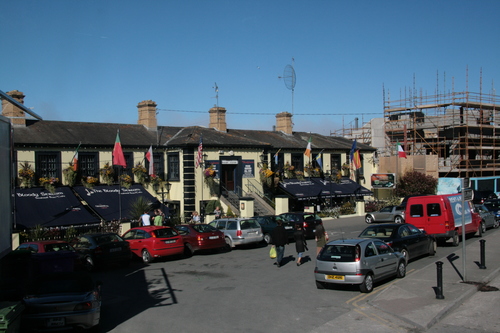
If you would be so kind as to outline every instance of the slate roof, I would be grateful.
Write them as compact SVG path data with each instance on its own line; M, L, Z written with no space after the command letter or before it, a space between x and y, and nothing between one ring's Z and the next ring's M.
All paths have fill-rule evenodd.
M203 136L203 147L227 147L271 150L276 149L289 149L305 150L309 137L312 139L311 144L313 151L320 149L331 150L351 150L352 140L340 137L325 136L317 133L295 132L291 135L275 131L228 129L226 133L215 129L198 126L179 127L171 126L159 126L157 131L149 130L142 125L134 124L79 122L36 120L28 120L25 127L18 126L14 127L14 144L26 146L57 146L76 147L80 142L82 146L105 147L113 147L117 131L120 130L120 140L123 148L146 148L150 146L183 147L197 147L201 136ZM376 150L367 144L357 143L357 149L367 152Z

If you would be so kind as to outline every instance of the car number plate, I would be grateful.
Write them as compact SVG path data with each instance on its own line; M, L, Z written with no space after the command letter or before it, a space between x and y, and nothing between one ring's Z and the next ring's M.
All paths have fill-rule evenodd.
M166 244L171 244L176 242L176 240L167 240L163 242Z
M326 275L326 279L331 280L335 280L344 281L345 277L342 275Z
M290 226L285 226L285 229L292 229L292 227Z
M210 236L209 239L217 239L220 237L218 236Z
M110 249L110 252L120 252L122 250L121 247L118 247Z
M50 328L53 327L61 327L65 325L65 318L61 317L57 317L59 318L51 318L47 319L46 326Z

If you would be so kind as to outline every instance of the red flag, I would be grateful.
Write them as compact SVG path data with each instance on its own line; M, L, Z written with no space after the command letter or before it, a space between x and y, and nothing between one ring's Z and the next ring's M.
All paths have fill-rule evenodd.
M146 154L146 158L149 162L149 170L148 174L151 176L155 175L154 174L154 165L153 152L152 147L151 145L147 153Z
M397 149L398 155L401 159L403 156L406 160L407 157L405 152L398 141L397 144Z
M200 139L197 153L196 160L196 168L197 168L202 164L203 156L203 149L202 136L200 136Z
M126 163L121 144L119 135L119 131L118 130L116 138L112 155L113 155L113 165L118 165L122 166L126 169Z
M353 156L353 162L355 169L359 169L361 168L360 151L358 150L356 150Z

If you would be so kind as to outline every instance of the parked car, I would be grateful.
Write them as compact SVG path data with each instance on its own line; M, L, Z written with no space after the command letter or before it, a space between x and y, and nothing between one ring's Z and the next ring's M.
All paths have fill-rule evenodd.
M496 215L498 211L494 209L490 210L485 204L480 204L482 205L476 205L474 209L481 217L481 223L482 233L487 232L485 231L489 228L498 228L500 224L500 222L497 218Z
M359 236L361 238L377 238L382 240L396 251L400 252L405 258L406 262L417 257L425 255L429 255L431 256L435 254L437 245L434 237L429 235L424 231L422 231L410 224L380 224L369 226L362 231Z
M167 226L156 226L145 226L133 228L123 234L122 238L129 243L131 252L142 259L144 263L150 263L156 258L183 254L184 250L184 245L182 237L175 229Z
M367 213L365 216L365 222L369 224L373 223L388 222L400 223L404 223L404 209L405 207L401 205L397 206L391 205L392 206L387 206L379 210L379 211Z
M473 190L473 198L472 200L473 204L482 204L486 201L492 199L497 199L498 197L495 192L494 192L490 190L482 190L484 191Z
M227 245L225 240L224 233L210 225L206 224L184 224L175 226L175 228L182 237L184 245L184 253L189 256L193 254L194 252L202 250L219 249L224 249Z
M488 200L487 200L483 203L486 208L490 211L494 212L497 220L500 220L500 199L490 199Z
M75 252L75 250L68 242L61 240L44 240L40 241L35 241L27 242L20 244L16 250L28 250L32 253L42 253L51 252L66 251Z
M393 276L403 278L406 274L406 261L402 254L394 251L391 247L382 241L377 239L341 239L328 242L322 249L317 257L315 271L314 271L317 289L322 289L329 284L344 284L359 285L360 291L364 293L368 293L372 291L374 287L374 283Z
M286 213L283 213L278 216L282 217L285 221L295 223L302 223L303 227L306 238L314 238L315 236L314 232L317 225L323 223L320 217L314 213L300 212L290 212Z
M281 220L285 229L287 232L289 239L293 239L294 235L295 227L295 223L290 221L285 221L281 216L271 215L266 215L264 216L254 216L253 218L258 222L262 229L264 236L264 241L269 245L272 241L272 233L274 229L277 225L277 220Z
M131 259L131 253L129 243L121 238L117 233L93 233L91 234L85 234L76 237L71 244L80 255L87 270L92 271L96 269L97 267L116 263L125 266L129 264Z
M45 331L87 329L95 328L100 323L101 299L101 283L94 281L88 272L83 271L75 272L56 273L38 276L28 291L27 295L23 298L24 310L21 315L21 331Z
M225 240L229 248L232 248L238 245L242 245L255 244L263 241L263 236L262 229L258 223L254 218L223 218L212 221L208 224L223 232L225 236Z

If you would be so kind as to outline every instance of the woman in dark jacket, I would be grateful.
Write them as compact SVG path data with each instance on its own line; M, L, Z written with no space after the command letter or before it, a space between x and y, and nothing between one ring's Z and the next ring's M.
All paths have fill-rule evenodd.
M303 229L301 224L296 224L296 229L294 233L294 237L296 250L297 254L297 263L296 261L297 267L301 265L302 256L304 251L307 247L306 241Z

